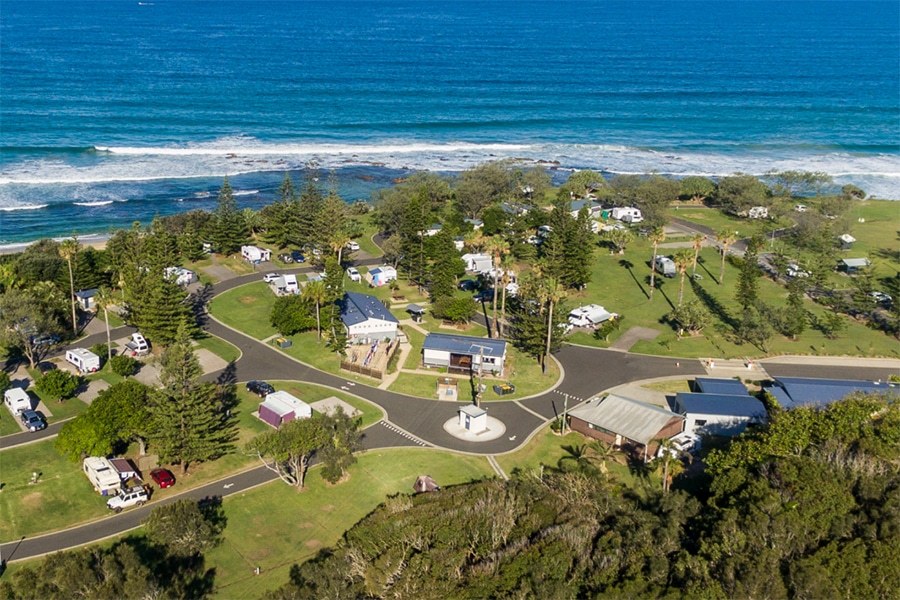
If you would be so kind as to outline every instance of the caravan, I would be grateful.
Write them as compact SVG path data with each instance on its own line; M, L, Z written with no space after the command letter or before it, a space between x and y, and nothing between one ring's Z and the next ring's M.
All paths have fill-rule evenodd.
M121 479L119 473L115 468L110 460L104 457L86 457L83 462L83 470L89 480L97 492L104 496L115 495L121 488Z
M99 356L88 350L83 348L74 348L76 349L67 350L65 356L65 360L77 367L79 371L83 374L96 372L100 367L100 360Z
M612 219L630 223L638 223L644 221L640 209L633 207L614 207L611 212L610 215Z
M568 323L574 327L592 327L598 325L611 319L615 319L618 315L607 311L603 306L592 304L591 305L583 306L573 310L568 314Z
M25 390L17 387L8 388L4 393L4 403L13 415L16 415L26 410L31 410L32 406L31 399Z
M655 260L654 267L657 272L666 277L672 278L676 276L677 268L673 260L669 257L658 255Z

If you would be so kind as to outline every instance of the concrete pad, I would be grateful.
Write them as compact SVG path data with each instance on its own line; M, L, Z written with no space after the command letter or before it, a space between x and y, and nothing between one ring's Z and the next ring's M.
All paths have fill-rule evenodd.
M159 380L160 369L155 364L147 363L142 363L138 372L132 377L141 383L153 387L158 387L160 383Z
M443 429L448 433L461 440L472 442L484 442L493 440L503 436L506 430L505 426L499 419L489 416L486 417L486 429L482 432L473 432L460 425L458 416L454 416L443 424Z
M218 371L224 369L228 364L227 362L207 349L194 347L194 351L199 361L204 374Z
M93 402L101 392L109 388L110 384L104 380L100 379L88 382L87 389L77 396L79 399L89 405Z
M612 344L610 345L609 349L623 351L627 352L634 344L641 340L652 341L661 333L657 330L638 326L634 326L629 329Z
M210 266L202 268L202 271L217 281L224 281L238 277L238 275L233 271L223 266L217 265L210 265Z
M344 413L352 417L362 414L360 411L348 403L336 397L332 396L310 404L314 411L327 415L330 415L335 412L338 406L339 406L343 409Z

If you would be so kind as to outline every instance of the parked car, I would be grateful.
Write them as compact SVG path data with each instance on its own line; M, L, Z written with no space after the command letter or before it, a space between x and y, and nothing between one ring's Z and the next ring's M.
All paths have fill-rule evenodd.
M609 232L615 230L625 230L626 228L625 226L617 222L618 223L608 224L603 226L600 230L602 232Z
M116 513L120 513L123 509L135 506L141 506L149 500L149 492L143 487L138 487L125 490L123 490L117 495L111 498L107 502L107 507Z
M879 304L887 306L892 303L892 297L886 293L878 291L874 291L867 294L868 297L873 301Z
M46 421L42 413L32 410L25 410L20 413L21 421L29 431L34 432L45 429L47 425Z
M293 258L290 254L284 253L278 255L278 259L282 262L286 264L290 264L294 262Z
M150 471L150 478L162 489L172 487L175 483L174 475L167 469L163 468L157 468Z
M459 289L463 291L473 291L477 290L480 286L478 281L470 279L465 279L460 281L458 285Z
M701 439L699 435L688 432L684 432L670 438L673 446L669 451L672 456L676 458L683 456L685 454L693 454L700 450L701 444ZM657 453L657 457L662 457L665 451L661 446Z
M47 335L33 336L31 339L31 344L34 346L55 345L59 343L61 339L59 335L53 334L45 334Z
M361 281L361 276L358 270L353 267L349 267L346 272L349 279L354 282L358 282Z
M483 303L493 301L494 295L494 289L490 288L481 291L472 298L475 300Z
M297 263L304 263L306 260L303 254L299 251L292 251L290 254L291 258Z
M42 375L46 375L50 371L57 369L57 365L55 363L48 361L45 361L38 363L38 368Z
M256 394L261 398L263 398L269 394L275 392L274 386L264 381L258 381L254 380L248 382L246 386L248 392Z
M360 249L358 242L350 240L346 245L346 248L351 251L359 251Z
M796 264L788 264L787 273L787 277L798 278L806 278L811 275L806 271Z
M794 210L797 212L805 212L809 209L806 205L802 204L799 204L795 205Z
M273 273L268 273L264 275L264 282L269 283L271 283L280 277L280 274L272 272Z

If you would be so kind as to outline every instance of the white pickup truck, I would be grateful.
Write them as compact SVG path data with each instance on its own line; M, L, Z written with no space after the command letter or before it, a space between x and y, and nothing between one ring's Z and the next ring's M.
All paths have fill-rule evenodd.
M149 353L150 349L149 343L146 340L143 335L138 332L132 334L130 341L126 342L125 347L127 353L131 356L143 356Z
M117 513L121 512L124 508L128 508L132 506L141 506L150 499L147 490L143 487L137 487L127 490L123 490L117 495L111 498L107 502L107 507Z

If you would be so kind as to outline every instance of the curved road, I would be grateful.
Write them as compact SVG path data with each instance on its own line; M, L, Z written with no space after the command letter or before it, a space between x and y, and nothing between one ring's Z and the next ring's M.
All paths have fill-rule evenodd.
M565 397L569 395L569 409L598 392L629 382L674 375L693 376L707 373L698 360L655 357L579 346L565 346L556 356L563 370L561 380L552 391L521 400L487 402L485 406L491 415L505 423L507 433L501 438L485 442L466 442L446 433L442 424L456 416L457 408L468 403L422 399L380 389L357 382L348 386L346 378L319 371L288 356L274 347L243 334L207 317L204 325L208 332L233 344L243 353L228 375L239 381L258 379L283 379L304 381L347 391L381 407L388 417L363 431L366 449L405 446L425 446L483 455L511 452L527 442L531 435L562 410ZM156 503L70 529L4 544L0 548L4 561L21 560L85 544L122 533L138 526ZM897 369L780 364L774 359L765 363L768 372L780 375L861 379L885 379ZM233 494L275 479L276 475L263 467L258 467L166 499L164 503L182 497L200 498ZM199 296L202 302L226 291L259 280L258 273L223 281L202 291ZM2 437L3 449L55 436L62 423L57 423L36 434L23 433ZM79 341L82 346L107 339L105 332ZM125 335L134 329L118 328L115 336ZM304 272L308 268L293 268L287 272ZM206 375L210 380L220 376L219 372ZM367 260L360 264L375 264L377 260Z

